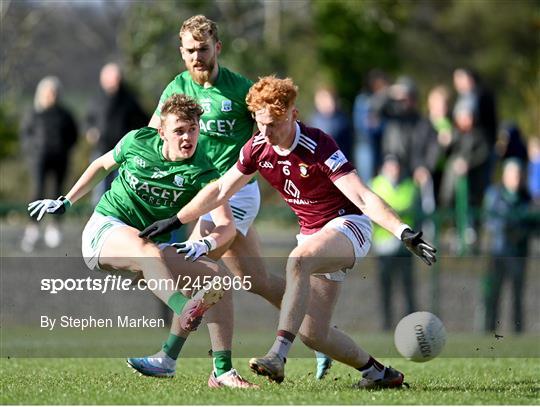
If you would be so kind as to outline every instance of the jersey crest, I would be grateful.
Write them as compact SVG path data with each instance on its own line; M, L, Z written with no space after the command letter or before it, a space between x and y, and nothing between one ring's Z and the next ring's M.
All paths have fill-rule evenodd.
M304 163L300 163L299 166L300 175L305 178L309 176L308 171L308 165Z
M232 111L232 101L227 99L226 100L222 100L221 109L222 112L228 112Z
M173 183L179 187L182 187L184 182L184 178L181 176L177 174L174 178Z

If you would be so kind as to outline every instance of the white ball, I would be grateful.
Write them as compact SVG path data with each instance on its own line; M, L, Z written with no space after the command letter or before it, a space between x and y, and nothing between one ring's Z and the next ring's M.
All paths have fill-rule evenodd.
M433 314L429 312L422 311L413 313L406 316L399 322L395 329L394 338L395 345L399 353L404 357L415 362L425 362L434 358L440 354L444 347L446 342L446 332L443 324L439 318Z

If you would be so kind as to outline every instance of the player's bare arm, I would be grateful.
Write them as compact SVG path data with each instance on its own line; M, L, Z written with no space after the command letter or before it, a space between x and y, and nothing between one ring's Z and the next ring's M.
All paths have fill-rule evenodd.
M216 181L208 185L204 188L185 206L178 212L178 217L182 223L191 222L204 214L225 203L237 192L248 183L255 174L246 175L242 173L234 166Z
M215 227L207 237L215 239L218 248L230 242L235 236L236 234L236 229L232 212L230 207L228 203L223 204L212 211L212 217L215 223Z
M114 159L112 150L93 161L66 195L66 198L70 200L71 203L74 203L90 191L110 173L119 167L119 165Z
M155 222L142 231L139 235L140 237L151 238L166 233L168 233L180 227L184 224L192 221L220 206L226 204L230 197L247 184L254 174L246 175L240 172L236 167L231 167L222 177L206 186L185 206L173 217Z
M407 248L422 259L426 264L430 265L436 261L435 253L436 249L427 243L421 238L423 232L414 232L411 227L403 223L402 221L392 208L382 199L365 185L355 171L338 178L334 183L346 197L365 213L369 218L392 233L399 239L403 241Z
M399 217L390 206L367 186L362 181L355 171L353 171L341 177L334 182L340 191L364 213L375 222L397 236L403 223Z

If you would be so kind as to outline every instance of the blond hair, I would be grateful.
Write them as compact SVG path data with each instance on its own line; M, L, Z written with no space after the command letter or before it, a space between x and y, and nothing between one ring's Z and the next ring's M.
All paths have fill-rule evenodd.
M180 30L179 34L180 40L182 37L182 35L188 32L192 34L193 38L197 41L205 41L208 37L212 38L215 42L219 41L217 24L203 15L197 15L185 20Z
M174 114L181 120L197 123L200 117L204 112L201 106L193 99L183 94L173 94L165 101L161 109L161 116L162 123L168 114Z
M259 78L259 81L254 84L250 89L246 97L246 101L248 108L252 113L263 109L267 109L271 115L277 118L284 116L287 112L295 103L298 92L298 88L293 82L291 78L279 79L274 75Z
M42 78L38 84L34 96L34 108L38 113L44 110L49 106L45 106L44 101L43 101L45 93L51 90L55 95L55 103L59 100L60 96L61 86L61 82L58 77L54 76L47 76Z

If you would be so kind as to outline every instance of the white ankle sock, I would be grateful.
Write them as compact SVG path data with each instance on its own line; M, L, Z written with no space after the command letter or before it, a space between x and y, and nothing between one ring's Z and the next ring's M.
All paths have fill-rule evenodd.
M270 350L269 353L272 353L277 354L284 361L287 356L289 351L292 346L293 342L292 342L285 338L281 336L277 336L275 341Z

